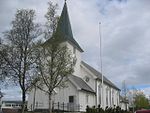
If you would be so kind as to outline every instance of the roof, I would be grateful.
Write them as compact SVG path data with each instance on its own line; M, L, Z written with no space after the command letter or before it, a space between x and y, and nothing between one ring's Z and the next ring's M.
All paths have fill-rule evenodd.
M95 75L97 76L97 79L102 80L102 74L98 71L83 61L81 63ZM109 80L104 76L103 75L104 83L118 90L121 90Z
M69 78L70 78L75 82L75 86L76 84L81 90L93 93L95 93L93 89L82 79L79 77L72 75L70 75Z
M78 43L77 43L73 37L73 35L70 22L68 13L67 9L67 5L65 1L65 3L59 20L58 23L56 30L56 31L50 39L49 39L45 42L50 42L52 37L53 38L57 37L63 39L62 41L67 41L73 45L75 47L81 52L83 52L82 48L80 47Z

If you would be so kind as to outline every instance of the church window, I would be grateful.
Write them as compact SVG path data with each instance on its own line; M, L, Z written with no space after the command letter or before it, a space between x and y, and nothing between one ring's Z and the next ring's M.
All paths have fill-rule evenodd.
M98 95L99 101L99 105L101 105L101 89L102 91L101 83L98 87L98 93L99 97Z
M69 96L69 103L74 103L74 96Z
M112 105L114 105L114 90L112 93Z
M36 102L36 109L38 106L38 102Z
M119 92L117 92L117 107L119 104Z
M87 93L86 97L86 101L88 104L89 100L89 95Z
M112 105L111 98L111 90L110 88L109 94L110 106Z
M106 104L108 107L108 89L106 89Z

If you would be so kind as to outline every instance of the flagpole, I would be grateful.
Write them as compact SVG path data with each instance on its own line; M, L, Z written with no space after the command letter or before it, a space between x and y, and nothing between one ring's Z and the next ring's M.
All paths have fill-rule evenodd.
M99 37L100 41L99 39L100 43L99 41L100 47L100 53L99 51L100 55L100 69L102 77L102 82L101 80L102 84L102 95L101 96L102 100L101 98L102 102L101 105L102 103L102 108L104 108L104 97L103 99L104 95L104 90L103 86L104 88L103 84L104 86L103 73L103 68L102 55L102 42L101 29L101 22L99 22Z

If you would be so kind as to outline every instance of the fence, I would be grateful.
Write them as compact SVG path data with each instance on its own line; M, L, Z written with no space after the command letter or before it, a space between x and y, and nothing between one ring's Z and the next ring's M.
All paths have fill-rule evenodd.
M57 103L53 103L52 106L52 110L55 111L63 111L74 112L77 111L75 112L80 111L81 107L81 105L73 103L63 103L65 102L61 103L59 102Z

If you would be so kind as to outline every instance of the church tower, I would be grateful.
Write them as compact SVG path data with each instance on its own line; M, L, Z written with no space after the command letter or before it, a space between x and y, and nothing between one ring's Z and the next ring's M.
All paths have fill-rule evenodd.
M58 22L57 28L56 29L56 33L58 32L60 34L61 38L63 38L64 43L65 43L76 59L77 60L76 63L74 70L74 71L73 75L80 76L80 68L81 58L81 54L83 51L82 49L76 41L73 36L73 35L70 22L68 13L66 1L65 2L60 18Z

